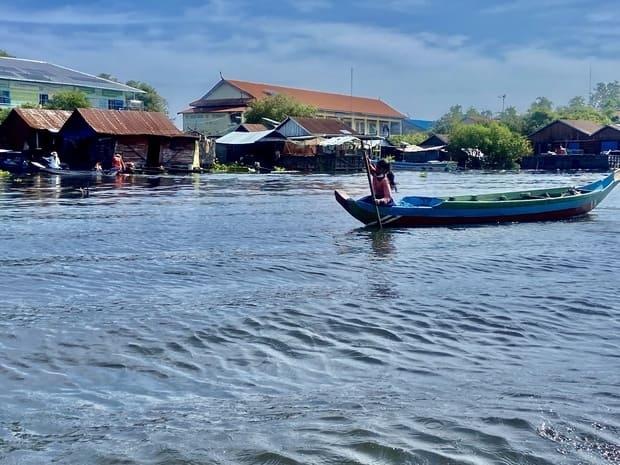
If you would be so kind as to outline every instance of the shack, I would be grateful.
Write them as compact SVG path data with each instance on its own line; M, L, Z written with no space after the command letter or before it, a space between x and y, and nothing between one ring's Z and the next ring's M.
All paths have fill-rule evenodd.
M26 155L45 155L54 150L58 151L60 147L59 131L71 115L71 111L38 109L14 108L0 126L0 143L2 148L22 152Z
M280 159L280 165L291 170L336 172L343 171L360 171L363 167L363 152L359 134L346 124L337 119L296 117L288 117L275 129L288 139Z
M560 147L564 148L568 154L576 155L591 154L598 154L600 151L600 144L592 138L593 134L600 130L603 126L595 122L584 120L571 120L561 119L553 122L535 132L529 136L535 154L540 154L555 153L559 151Z
M188 171L199 167L195 159L197 136L182 133L163 113L138 111L87 109L77 109L73 113L60 130L60 135L63 141L62 152L63 160L73 169L91 169L99 161L105 169L111 167L113 153L121 153L126 163L131 161L137 169L160 168Z
M257 162L264 167L272 167L276 165L285 143L285 137L275 130L265 130L252 132L242 131L234 131L216 139L216 156L218 161L222 163L239 163L251 165Z

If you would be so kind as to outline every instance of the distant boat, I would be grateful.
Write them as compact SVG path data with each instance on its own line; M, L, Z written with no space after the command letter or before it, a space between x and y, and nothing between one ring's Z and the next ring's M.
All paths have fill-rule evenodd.
M444 172L455 171L457 168L457 162L453 161L439 161L434 160L426 162L417 162L395 161L391 163L392 170L429 171L439 171Z
M31 161L30 164L40 172L51 174L64 176L83 177L103 176L104 177L114 177L121 173L117 170L113 170L115 169L101 171L91 170L75 170L60 168L61 169L53 168L49 167L37 162Z
M343 192L335 191L336 199L348 213L367 226L378 226L378 215L384 227L406 227L511 222L559 220L584 215L596 207L613 189L620 181L620 169L603 179L580 187L564 187L523 191L452 197L425 197L417 196L405 197L393 206L388 207L384 206L376 207L369 196L356 201Z

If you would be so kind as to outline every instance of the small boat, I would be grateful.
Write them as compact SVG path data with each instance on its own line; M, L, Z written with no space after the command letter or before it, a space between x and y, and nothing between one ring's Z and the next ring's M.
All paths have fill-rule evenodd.
M53 168L49 167L37 162L31 161L30 164L40 172L49 174L65 176L82 177L95 177L99 176L106 177L114 177L120 174L118 170L113 170L115 169L101 171L93 170L75 170L64 168Z
M585 215L597 206L613 189L620 181L620 169L603 179L580 187L566 187L476 195L469 195L454 197L425 197L417 196L405 197L392 206L378 206L378 212L370 196L357 200L340 191L335 191L336 200L355 218L368 226L378 226L378 213L383 227L408 227L513 222L560 220Z
M435 171L446 172L455 171L457 168L457 162L453 161L444 161L433 160L426 162L417 162L395 161L391 163L392 169L397 170L426 171Z

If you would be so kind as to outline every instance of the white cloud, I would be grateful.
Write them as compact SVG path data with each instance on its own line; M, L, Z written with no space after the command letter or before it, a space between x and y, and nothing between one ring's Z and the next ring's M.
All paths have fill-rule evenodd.
M222 0L203 4L201 12L220 22L206 26L196 20L168 35L161 24L150 24L147 34L142 27L138 35L132 29L83 31L75 34L57 34L44 26L32 28L24 35L16 25L0 28L0 42L8 51L23 57L46 60L94 74L107 71L123 80L136 79L150 82L169 100L172 115L206 92L219 78L220 70L226 77L302 87L349 94L350 67L354 67L354 94L381 98L401 111L423 118L438 117L454 104L499 110L501 104L497 95L508 94L506 104L524 108L537 96L546 95L557 103L565 103L571 96L587 94L588 68L592 64L595 80L615 80L620 72L620 65L616 60L593 57L584 61L541 44L526 44L520 47L505 47L491 56L474 41L463 35L439 35L432 32L407 33L391 28L339 22L296 20L253 17L251 23L246 22L241 10L231 10ZM193 10L180 13L183 18L198 12Z

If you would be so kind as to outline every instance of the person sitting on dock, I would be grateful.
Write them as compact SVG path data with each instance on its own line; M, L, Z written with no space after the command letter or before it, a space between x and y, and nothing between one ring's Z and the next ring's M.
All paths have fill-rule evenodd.
M375 197L375 203L378 205L390 206L394 204L394 201L392 197L392 188L395 188L395 183L394 176L391 170L390 164L385 160L381 159L375 165L369 163L370 170L372 177L372 184Z
M119 172L124 172L126 168L121 154L119 153L115 153L112 159L112 169L116 170Z

